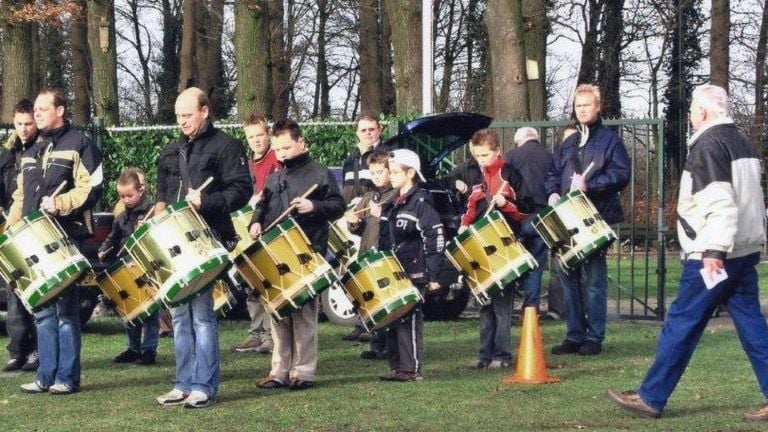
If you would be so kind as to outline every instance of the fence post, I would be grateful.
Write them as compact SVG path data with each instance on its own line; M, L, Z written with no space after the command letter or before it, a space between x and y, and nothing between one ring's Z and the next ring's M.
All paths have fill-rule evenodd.
M97 116L93 116L91 124L91 132L92 139L94 143L102 154L103 159L103 152L102 153L103 144L104 124L103 119ZM103 207L102 199L100 198L94 207L94 211L102 211ZM106 188L106 182L102 182L102 186ZM103 193L102 196L103 199Z

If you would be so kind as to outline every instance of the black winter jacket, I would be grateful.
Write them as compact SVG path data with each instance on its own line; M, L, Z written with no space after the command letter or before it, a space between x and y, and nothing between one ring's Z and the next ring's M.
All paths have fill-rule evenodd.
M291 215L310 240L312 249L325 256L328 240L329 223L341 217L346 208L333 175L326 167L312 160L308 152L290 159L284 161L284 168L268 175L262 194L262 198L255 204L251 224L260 222L263 230L278 218L289 206L292 199L302 196L314 183L319 186L306 198L313 202L313 211L302 214L294 211Z
M445 245L444 229L439 215L433 205L431 195L419 187L415 187L403 195L395 198L388 209L383 209L381 225L383 229L379 245L382 250L391 249L395 254L414 283L419 285L437 281L442 262Z
M549 169L552 163L552 154L547 150L543 144L535 140L529 140L522 145L514 148L508 151L504 154L505 161L517 169L523 179L522 189L517 191L520 196L529 198L533 208L524 210L529 213L537 212L548 205L548 197L544 186L548 169Z
M624 216L618 194L629 184L631 169L629 156L619 136L610 129L602 125L599 119L589 127L589 136L586 144L580 148L581 133L573 133L553 154L553 162L548 171L545 186L548 196L555 192L563 196L570 191L571 177L576 172L582 173L593 161L594 165L588 175L586 196L591 200L607 224L622 223Z
M210 176L214 180L201 193L201 207L198 212L208 224L226 247L233 246L237 237L229 213L245 206L252 194L252 185L244 147L241 142L215 128L212 124L208 124L200 135L191 140L183 135L175 142L168 145L161 154L158 163L157 201L170 204L183 200L187 193L187 188L199 188ZM183 150L187 157L189 185L182 185L182 177L180 165L180 155Z
M4 151L0 155L0 206L7 211L10 209L12 202L12 197L17 187L17 176L21 166L21 160L24 150L34 145L37 137L26 143L22 143L20 139L15 133L11 135L12 140L7 141Z
M117 256L128 238L136 228L140 221L142 221L153 206L146 194L135 208L130 209L126 209L114 218L111 231L99 247L99 252L108 251L107 257Z

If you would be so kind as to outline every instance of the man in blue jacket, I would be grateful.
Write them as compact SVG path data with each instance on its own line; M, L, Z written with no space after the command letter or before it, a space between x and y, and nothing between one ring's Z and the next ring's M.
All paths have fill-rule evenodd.
M603 125L599 116L601 108L599 89L595 85L581 84L575 90L574 106L579 132L570 136L556 151L545 184L549 205L554 205L564 194L577 189L583 191L595 206L606 223L611 224L622 222L624 217L618 194L628 185L630 177L630 160L622 141L616 133ZM575 353L582 355L598 355L601 351L605 333L607 310L607 276L606 247L588 257L573 269L567 270L558 267L558 272L564 291L567 331L566 339L551 350L556 355ZM586 282L582 290L582 273Z

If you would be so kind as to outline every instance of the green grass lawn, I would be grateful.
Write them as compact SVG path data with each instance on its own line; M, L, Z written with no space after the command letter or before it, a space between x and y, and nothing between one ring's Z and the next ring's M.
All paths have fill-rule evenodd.
M228 348L245 336L247 322L224 321L221 326L222 381L216 406L201 411L158 407L153 398L171 389L174 372L171 340L162 338L157 366L114 365L110 359L123 349L124 337L121 326L116 318L97 318L89 324L84 338L82 392L70 396L28 395L19 392L19 385L32 379L32 375L0 374L0 423L3 431L233 431L237 430L322 431L477 431L625 430L650 431L764 431L768 426L741 421L742 411L756 407L762 399L747 360L732 330L709 329L661 420L655 421L631 417L616 410L603 394L606 388L630 389L636 387L652 359L659 327L654 324L610 322L604 354L598 357L548 356L551 374L562 378L563 383L537 386L500 384L507 371L473 371L463 367L475 356L477 341L477 321L429 322L426 326L425 381L416 383L381 383L375 375L386 370L386 362L361 360L358 353L365 347L339 339L349 329L322 322L320 329L320 355L316 388L304 392L270 391L255 388L256 379L268 373L269 356L229 353ZM564 323L548 321L543 326L547 348L561 340L564 334ZM520 328L515 325L512 337L517 340Z

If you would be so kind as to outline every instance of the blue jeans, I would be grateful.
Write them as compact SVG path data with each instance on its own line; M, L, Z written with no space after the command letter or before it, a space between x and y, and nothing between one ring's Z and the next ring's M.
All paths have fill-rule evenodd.
M490 305L484 306L480 309L479 318L479 324L480 342L478 360L485 363L489 363L493 360L499 360L503 362L510 362L512 358L510 335L514 294L511 286L504 289L501 295L498 295L492 298Z
M81 333L79 307L79 295L80 287L76 285L67 289L62 297L48 306L34 314L36 327L39 358L39 366L37 370L37 380L46 388L56 383L65 384L76 389L80 387L81 367L80 362L81 340Z
M213 311L212 284L203 290L202 294L191 301L171 310L173 323L176 370L175 388L187 393L193 390L201 391L210 397L215 397L218 389L220 369L220 358L217 325L217 320Z
M159 322L159 315L156 311L147 320L142 323L136 325L126 324L127 345L130 350L137 352L156 352L159 340L159 332L158 328ZM143 333L143 343L142 340L142 331Z
M702 267L702 260L688 260L684 265L680 281L678 296L669 309L667 317L659 337L655 359L638 391L641 398L649 405L658 410L663 409L687 366L694 350L715 308L722 303L726 305L735 325L741 344L749 359L763 395L768 399L768 326L760 309L759 298L758 277L755 267L759 262L759 252L747 256L725 260L724 265L728 278L711 289L707 289L699 272Z
M534 228L530 218L523 223L520 234L521 241L525 247L537 262L538 266L522 278L520 283L524 293L523 303L523 307L532 306L538 308L540 301L540 296L543 273L547 263L549 252L544 241Z
M589 341L600 343L604 340L605 334L607 314L607 274L606 249L604 248L589 256L576 268L567 272L557 265L559 275L563 288L566 313L566 319L567 331L566 340L577 343L582 343ZM586 284L582 291L581 285L581 272L585 272Z

